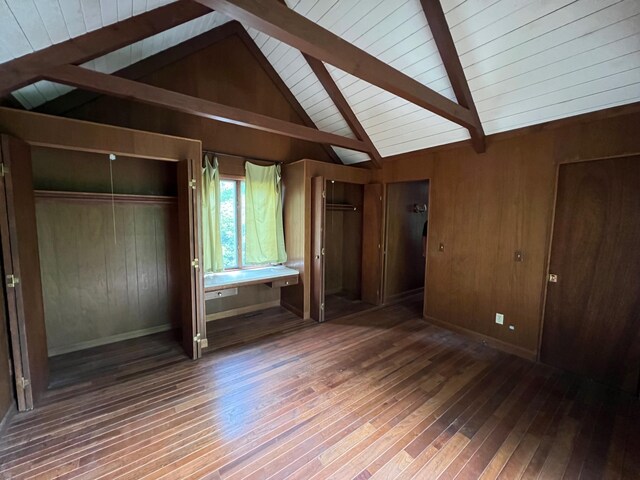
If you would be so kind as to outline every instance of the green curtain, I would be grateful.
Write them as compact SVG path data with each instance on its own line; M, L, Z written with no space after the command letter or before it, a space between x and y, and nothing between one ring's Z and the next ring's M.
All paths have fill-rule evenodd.
M213 165L209 156L205 155L204 161L202 189L203 231L203 265L205 273L218 272L224 270L220 228L220 179L217 158L213 158Z
M247 162L245 166L246 173L245 184L245 239L246 243L245 258L245 263L249 265L272 263L284 263L287 259L285 248L283 224L280 165L266 166L260 166Z

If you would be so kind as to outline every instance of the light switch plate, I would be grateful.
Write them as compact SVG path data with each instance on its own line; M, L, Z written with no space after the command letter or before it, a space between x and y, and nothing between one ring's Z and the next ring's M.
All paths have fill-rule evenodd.
M503 325L504 323L504 315L500 313L496 313L495 320L496 323L500 325Z

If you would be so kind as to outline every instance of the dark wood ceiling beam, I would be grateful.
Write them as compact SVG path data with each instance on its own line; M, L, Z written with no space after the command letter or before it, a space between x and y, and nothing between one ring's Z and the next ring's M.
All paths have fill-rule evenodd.
M300 118L305 125L311 128L317 128L316 125L301 105L288 87L281 78L270 62L265 56L255 42L239 22L233 21L232 23L237 26L237 33L240 38L253 56L263 69ZM341 164L343 163L333 149L328 144L322 144L323 149L334 163Z
M439 0L420 0L435 42L459 104L468 109L473 117L473 125L468 127L474 148L478 153L483 153L486 149L485 136L479 116L454 43L441 4Z
M61 65L84 63L93 59L209 13L212 9L191 0L180 0L114 24L1 64L0 65L0 97L7 95L14 90L42 79L42 72Z
M245 30L237 21L231 21L183 42L173 47L169 48L115 72L112 75L131 80L137 80L214 44L232 35L236 35L241 30ZM92 91L76 89L61 96L53 99L37 107L32 111L55 115L64 115L70 111L98 98L101 94Z
M369 153L372 163L375 168L381 168L382 162L382 158L368 135L330 74L323 62L307 55L303 54L310 67L318 79L356 137L367 144L370 148Z
M369 146L364 142L322 131L302 125L274 118L164 89L150 85L98 72L72 65L56 67L41 74L48 80L105 94L169 109L205 118L308 141L338 146L358 151L368 152Z
M203 4L281 41L317 59L333 65L342 70L467 128L476 128L475 120L469 109L459 105L369 54L299 14L272 0L196 0Z

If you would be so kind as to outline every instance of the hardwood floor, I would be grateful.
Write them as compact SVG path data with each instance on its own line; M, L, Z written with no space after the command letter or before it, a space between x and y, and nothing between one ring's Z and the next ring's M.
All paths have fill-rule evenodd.
M496 351L423 321L414 303L397 305L324 324L312 324L212 351L197 363L188 360L176 349L158 349L157 354L133 362L115 374L107 369L97 379L49 391L40 409L13 417L0 441L0 478L157 478L258 479L275 478L312 479L591 478L640 478L640 407L637 400L546 366L539 365ZM275 326L279 318L285 325L295 320L291 313L278 309L266 312L263 319ZM251 331L252 318L236 319L238 331ZM113 348L104 360L117 354Z

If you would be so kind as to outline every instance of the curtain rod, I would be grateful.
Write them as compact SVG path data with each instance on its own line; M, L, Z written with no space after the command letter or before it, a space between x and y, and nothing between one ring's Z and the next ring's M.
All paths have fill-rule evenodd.
M247 161L254 160L267 163L278 164L282 165L284 162L251 157L252 158L222 152L218 152L202 149L203 154L219 155L222 156L233 157Z

